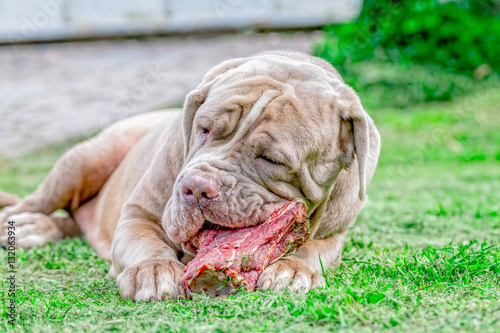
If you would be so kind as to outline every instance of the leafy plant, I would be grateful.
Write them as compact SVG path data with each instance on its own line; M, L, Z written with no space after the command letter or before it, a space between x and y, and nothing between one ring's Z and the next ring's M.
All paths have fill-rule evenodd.
M495 14L500 6L494 1L465 1L441 3L437 0L389 0L383 1L367 0L359 17L355 22L325 27L325 38L315 46L315 54L328 60L341 72L348 83L361 91L368 89L382 91L382 96L388 87L403 98L382 98L389 105L402 107L419 102L450 100L456 95L466 92L474 82L490 77L492 73L500 71L500 64L497 60L500 42L500 20ZM376 72L366 72L366 63L392 64L394 74L390 77L376 75L378 65L372 65Z

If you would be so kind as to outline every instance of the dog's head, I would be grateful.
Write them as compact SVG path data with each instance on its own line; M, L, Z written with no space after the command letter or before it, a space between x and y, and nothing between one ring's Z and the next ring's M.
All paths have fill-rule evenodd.
M212 69L197 88L188 95L185 103L183 125L185 143L185 159L183 168L176 180L172 196L167 204L163 218L163 225L169 237L176 243L186 242L200 230L206 221L225 227L237 228L250 226L262 222L291 199L302 198L309 206L308 214L314 216L322 202L326 201L332 186L340 171L353 163L356 154L359 167L359 198L363 198L365 190L365 165L368 147L368 125L365 111L353 90L345 84L332 66L321 59L295 52L267 52L251 57L227 61Z

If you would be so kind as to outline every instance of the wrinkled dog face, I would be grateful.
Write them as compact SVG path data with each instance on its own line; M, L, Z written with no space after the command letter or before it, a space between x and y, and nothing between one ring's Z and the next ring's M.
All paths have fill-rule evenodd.
M184 113L185 150L186 154L184 166L175 183L173 194L166 207L163 219L164 228L171 239L179 244L187 241L197 233L206 221L222 226L234 228L250 226L262 222L275 211L294 198L303 198L308 204L310 214L324 200L328 190L344 165L345 153L338 149L341 119L338 110L339 100L355 96L331 67L331 72L309 61L313 57L292 53L297 59L284 54L268 53L249 58L232 60L219 65L206 75L203 83L187 97Z

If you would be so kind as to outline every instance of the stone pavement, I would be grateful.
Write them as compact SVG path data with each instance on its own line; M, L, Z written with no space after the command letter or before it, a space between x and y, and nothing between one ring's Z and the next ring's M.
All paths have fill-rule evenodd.
M224 60L236 57L246 56L265 50L286 49L310 52L314 40L318 37L317 33L235 35L204 38L198 37L137 40L105 41L56 44L46 44L0 47L0 156L19 156L37 147L62 141L97 131L113 121L142 112L181 103L188 92L195 88L209 69Z

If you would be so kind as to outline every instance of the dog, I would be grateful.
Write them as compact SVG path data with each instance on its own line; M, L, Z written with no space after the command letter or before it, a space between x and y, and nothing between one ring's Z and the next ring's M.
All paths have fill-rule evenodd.
M313 240L293 254L282 258L265 268L257 283L260 289L307 291L326 285L321 269L336 268L340 262L343 245L347 231L366 202L366 190L375 172L380 150L380 135L354 90L345 84L338 72L326 61L306 54L289 51L272 51L226 61L210 70L196 89L187 95L183 109L154 111L122 120L105 129L95 137L74 146L61 157L36 191L22 199L6 193L0 195L2 234L3 244L11 242L8 221L15 221L17 247L27 248L83 234L99 256L112 261L109 273L116 281L123 298L138 301L154 301L189 297L182 280L185 266L194 256L181 245L196 235L206 222L229 228L247 227L261 223L279 208L298 197L306 202L312 227ZM56 209L66 209L67 217L54 214Z

